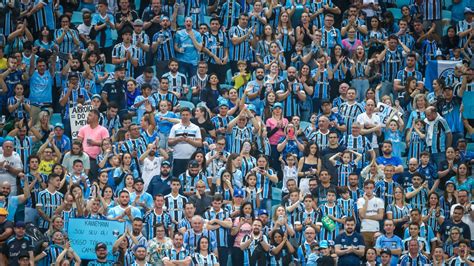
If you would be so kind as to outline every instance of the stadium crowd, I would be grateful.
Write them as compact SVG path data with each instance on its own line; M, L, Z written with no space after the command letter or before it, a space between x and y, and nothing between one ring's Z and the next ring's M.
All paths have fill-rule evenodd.
M474 160L474 124L471 107L474 88L474 1L465 0L187 0L1 0L0 5L0 131L0 265L127 265L385 265L474 265L474 217L472 164ZM75 218L123 222L125 231L108 244L98 238L87 259L77 250L68 229Z

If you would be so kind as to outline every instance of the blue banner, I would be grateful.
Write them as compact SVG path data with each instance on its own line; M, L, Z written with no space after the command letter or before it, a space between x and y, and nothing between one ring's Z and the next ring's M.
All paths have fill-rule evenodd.
M108 259L113 260L112 249L113 245L118 238L125 232L125 223L123 222L104 220L85 219L75 218L70 218L67 233L71 246L81 259L85 259L89 260L96 259L95 249L96 243L102 242L107 245L108 253Z
M467 119L473 119L474 117L474 100L473 102L474 96L474 92L472 91L465 91L462 98L463 98L463 117Z

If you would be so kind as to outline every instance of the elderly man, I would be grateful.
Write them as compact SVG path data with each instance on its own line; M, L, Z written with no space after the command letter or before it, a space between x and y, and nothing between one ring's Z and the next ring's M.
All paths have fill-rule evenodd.
M8 139L2 144L3 152L0 156L0 184L6 181L11 185L11 189L10 193L13 195L17 195L17 185L16 178L18 174L22 171L23 165L20 157L14 150L14 142L10 139Z
M217 246L216 237L214 232L210 230L204 229L204 219L199 215L194 215L191 220L191 229L186 231L183 237L184 241L184 245L187 251L193 254L197 246L198 248L199 241L202 236L206 236L209 241L209 250L217 256Z
M446 158L445 154L446 148L452 146L452 135L451 130L446 121L442 116L437 113L435 107L429 106L425 111L425 122L427 126L426 129L426 143L432 157L432 160L438 164L438 168L440 168L440 163L444 161Z
M21 172L19 175L24 182L24 194L18 195L11 193L11 189L12 185L8 181L4 181L1 185L1 195L5 197L6 206L8 213L7 220L14 221L16 211L18 210L19 205L24 203L30 196L30 187L27 179L23 178L26 176ZM19 218L24 219L24 209L21 209L22 213Z

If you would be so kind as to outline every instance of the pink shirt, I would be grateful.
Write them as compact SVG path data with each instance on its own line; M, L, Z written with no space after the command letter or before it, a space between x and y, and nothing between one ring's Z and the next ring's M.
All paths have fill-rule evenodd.
M107 129L105 127L98 125L96 128L92 129L89 124L80 128L80 129L78 133L78 137L82 138L83 151L88 154L90 158L96 159L96 157L100 154L101 150L100 146L92 146L87 144L87 139L89 139L93 140L97 142L102 142L102 140L109 137L109 133Z
M240 228L240 229L235 238L234 243L234 247L240 247L242 238L246 235L251 233L252 231L252 225L251 225L248 223L244 223ZM236 217L234 221L233 226L236 227L238 226L240 221L240 217Z
M275 132L270 138L269 136L269 143L272 145L276 145L278 144L280 139L285 136L284 129L288 124L288 120L285 118L284 118L281 120L284 126L280 129ZM271 130L278 126L277 125L278 121L277 120L273 118L269 118L266 122L266 127L268 128L269 126L270 130ZM269 132L268 130L267 135Z

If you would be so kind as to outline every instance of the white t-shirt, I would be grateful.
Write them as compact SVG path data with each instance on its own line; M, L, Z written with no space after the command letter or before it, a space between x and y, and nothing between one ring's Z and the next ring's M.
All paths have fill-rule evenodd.
M4 153L0 154L0 165L4 165L8 164L13 167L19 169L23 169L23 165L20 157L17 152L13 152L11 156L5 158ZM6 171L4 167L0 167L0 184L4 182L4 181L8 181L11 186L11 195L17 195L17 192L16 177Z
M155 157L151 160L150 157L146 157L143 162L141 166L142 174L142 178L144 181L144 191L147 191L148 186L152 178L157 175L160 175L160 171L161 163L164 159L164 158L160 156L161 157Z
M377 215L379 209L384 209L384 201L381 199L374 196L374 197L370 199L368 203L366 212L366 216L370 216ZM380 230L379 227L379 221L374 220L370 219L362 219L361 222L361 232L376 232ZM364 208L363 207L365 203L365 199L362 197L357 200L357 205L358 209Z
M357 122L363 127L367 124L375 125L379 125L382 124L381 121L380 117L375 113L372 114L371 117L368 116L366 112L359 114L356 119ZM374 133L373 132L371 141L372 147L373 148L378 148L378 146L377 135Z
M190 123L187 127L181 123L173 125L170 132L169 138L173 138L187 135L187 138L190 138L196 140L202 139L200 129L196 124ZM189 159L191 156L197 149L196 147L188 143L183 141L178 143L174 145L173 150L174 148L173 157L175 159Z

